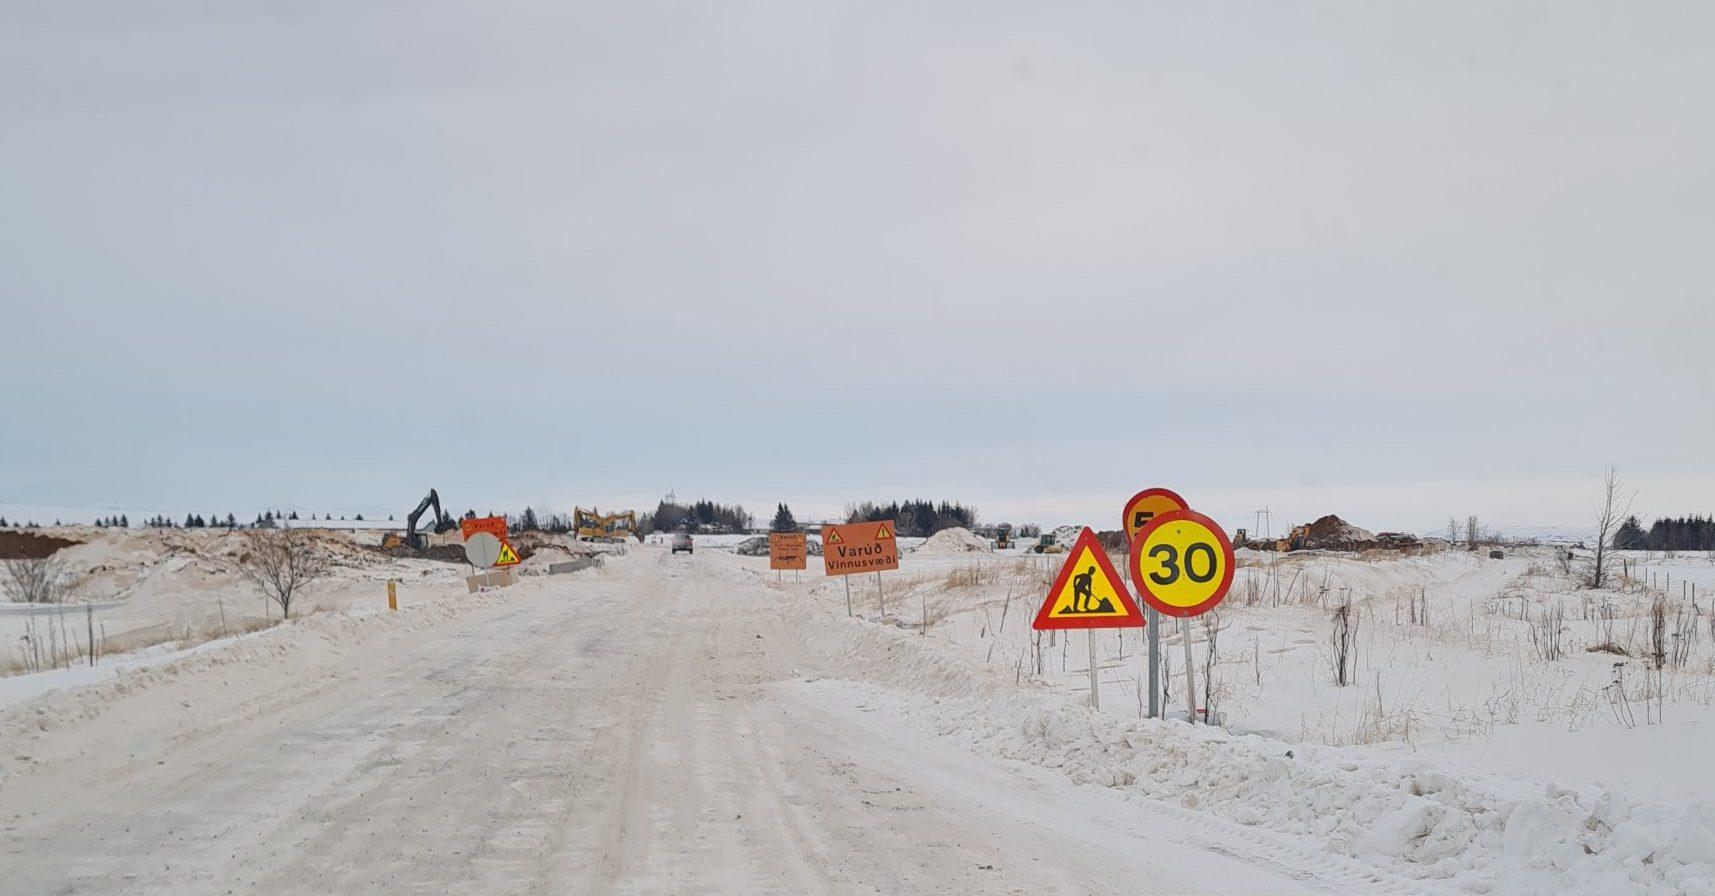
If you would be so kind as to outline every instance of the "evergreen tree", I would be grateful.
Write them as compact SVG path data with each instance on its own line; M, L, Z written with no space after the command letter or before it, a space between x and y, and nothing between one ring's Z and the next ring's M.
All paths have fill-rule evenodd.
M789 508L786 504L781 503L777 505L777 511L770 525L770 532L794 532L798 530L798 525Z

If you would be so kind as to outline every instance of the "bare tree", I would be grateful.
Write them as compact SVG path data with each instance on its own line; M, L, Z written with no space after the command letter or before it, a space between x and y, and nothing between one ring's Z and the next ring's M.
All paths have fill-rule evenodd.
M1450 516L1447 523L1447 540L1450 547L1456 547L1460 540L1460 527L1456 518Z
M1602 500L1596 506L1596 535L1593 560L1590 565L1590 573L1586 581L1587 587L1598 589L1604 587L1607 575L1610 546L1613 533L1629 515L1635 494L1625 497L1617 466L1611 464L1604 476L1604 488Z
M1466 543L1468 550L1475 550L1478 543L1480 532L1480 527L1478 517L1474 515L1469 515L1466 520L1465 530L1466 536Z
M54 603L63 601L69 595L69 586L63 564L51 557L19 558L6 559L0 569L7 591L15 600L25 603Z
M327 557L316 550L307 531L293 528L250 529L245 532L247 552L240 558L240 569L269 599L281 607L283 618L288 618L295 595L308 583L325 575L328 571Z

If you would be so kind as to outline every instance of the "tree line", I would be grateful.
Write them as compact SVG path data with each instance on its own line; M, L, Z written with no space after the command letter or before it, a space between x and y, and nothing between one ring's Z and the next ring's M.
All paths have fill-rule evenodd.
M954 502L942 501L938 503L924 500L912 500L901 502L897 501L884 505L869 501L846 506L847 523L870 522L891 519L895 521L898 535L906 537L926 537L944 529L955 528L973 528L976 522L976 510Z
M217 512L206 515L188 513L182 521L159 513L141 521L140 528L172 529L215 528L239 529L254 528L274 528L282 521L300 521L297 511L287 512L269 510L258 514L250 524L240 523L235 513L228 512L223 519ZM127 513L97 518L92 525L99 528L131 528L132 524ZM39 528L35 521L9 521L0 516L0 528ZM336 519L331 513L322 518L312 513L308 520L331 523ZM365 521L364 514L355 514L353 521ZM338 521L346 522L346 516L338 516ZM59 527L62 523L56 519L52 524ZM387 519L391 522L395 518L390 514Z
M1634 514L1623 521L1612 537L1612 547L1617 550L1649 550L1662 551L1685 550L1715 550L1715 519L1707 516L1688 516L1656 519L1646 531Z
M724 505L706 500L700 500L688 505L661 500L654 511L643 514L639 521L639 527L643 533L680 531L688 526L699 531L722 533L743 533L750 530L754 517L740 505Z

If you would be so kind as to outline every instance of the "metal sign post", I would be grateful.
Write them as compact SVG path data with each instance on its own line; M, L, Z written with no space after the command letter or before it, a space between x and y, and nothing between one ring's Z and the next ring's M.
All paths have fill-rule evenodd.
M1092 628L1087 631L1087 637L1089 653L1089 670L1091 701L1091 708L1099 710L1099 678L1097 664L1096 633L1097 629Z
M1146 611L1148 625L1146 629L1147 647L1145 661L1148 667L1147 678L1149 690L1148 701L1148 718L1160 718L1161 711L1160 652L1160 612L1149 606Z
M1189 618L1181 618L1180 623L1180 628L1184 651L1186 681L1188 705L1188 722L1194 725L1197 721L1196 696L1193 654L1191 643L1192 630Z

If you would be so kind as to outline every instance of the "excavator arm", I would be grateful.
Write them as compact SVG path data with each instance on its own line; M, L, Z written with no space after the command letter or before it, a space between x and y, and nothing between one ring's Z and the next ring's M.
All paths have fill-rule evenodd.
M426 511L432 509L434 514L432 528L435 533L444 533L456 527L457 523L443 511L437 491L431 488L427 495L407 517L406 543L414 549L421 549L421 537L418 531L418 522Z

